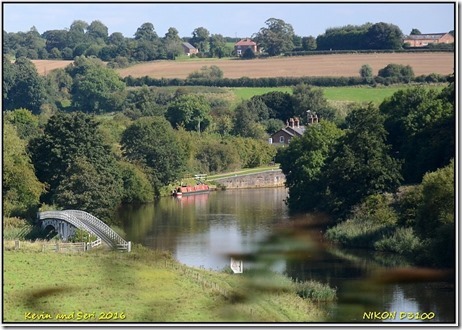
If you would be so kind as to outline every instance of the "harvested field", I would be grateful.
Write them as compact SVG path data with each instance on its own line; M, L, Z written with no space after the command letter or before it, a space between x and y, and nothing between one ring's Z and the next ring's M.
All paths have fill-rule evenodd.
M32 60L32 61L35 65L37 69L37 72L41 75L45 75L49 72L55 69L61 68L65 68L68 65L74 61L70 60Z
M157 61L139 64L128 68L118 70L122 77L130 75L134 77L148 76L158 78L185 78L192 72L198 70L203 66L217 65L223 72L225 78L239 78L243 76L254 78L264 77L291 76L358 76L360 67L365 64L369 64L372 68L375 75L380 69L391 63L409 65L413 68L415 74L418 75L434 73L447 74L454 72L454 53L423 53L419 54L403 53L379 54L341 54L275 58L248 60L232 60L226 59L211 61L186 61L182 62L164 61Z
M391 63L409 65L413 68L415 75L435 73L442 74L449 74L454 72L455 60L454 53L443 52L439 53L423 53L417 54L413 53L341 54L305 56L295 57L285 57L249 60L221 59L212 60L208 59L203 61L196 60L192 61L157 61L142 63L126 68L117 70L122 77L130 75L134 77L148 76L156 78L186 78L191 72L199 70L204 66L216 65L223 71L226 78L239 78L245 76L252 78L266 77L289 76L297 77L302 76L358 76L360 67L365 64L371 65L374 75L380 69ZM42 74L55 68L67 66L72 61L53 61L35 60L39 73Z

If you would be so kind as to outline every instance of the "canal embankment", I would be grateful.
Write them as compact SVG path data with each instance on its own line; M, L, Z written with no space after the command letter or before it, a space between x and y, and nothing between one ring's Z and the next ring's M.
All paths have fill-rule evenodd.
M256 173L233 174L229 176L213 179L214 182L219 186L226 189L236 189L259 188L284 187L285 183L285 175L283 174L281 169L272 169Z

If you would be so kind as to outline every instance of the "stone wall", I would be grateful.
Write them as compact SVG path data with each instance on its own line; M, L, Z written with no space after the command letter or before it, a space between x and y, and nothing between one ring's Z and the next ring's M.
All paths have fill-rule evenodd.
M253 174L241 175L237 175L233 177L229 177L220 179L213 180L220 185L226 187L226 189L236 189L255 188L278 187L283 187L285 183L285 176L281 170L274 170L270 171Z

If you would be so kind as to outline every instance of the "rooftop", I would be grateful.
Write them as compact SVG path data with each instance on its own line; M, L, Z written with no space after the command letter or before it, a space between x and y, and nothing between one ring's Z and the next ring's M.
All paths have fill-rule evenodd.
M241 40L234 45L238 46L242 46L255 45L257 44L249 38L246 38Z

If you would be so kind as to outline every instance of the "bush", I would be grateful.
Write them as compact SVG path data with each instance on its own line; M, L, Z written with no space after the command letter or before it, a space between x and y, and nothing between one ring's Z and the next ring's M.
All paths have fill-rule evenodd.
M374 248L374 243L386 236L390 235L397 221L397 215L390 205L390 196L386 195L371 195L360 205L355 207L350 218L334 227L327 230L326 237L331 240L346 246L364 248Z
M399 226L408 227L413 227L415 224L415 220L417 213L418 208L422 201L422 190L420 185L416 186L401 187L399 195L397 199L396 208L399 216L398 223Z
M392 235L385 237L374 244L375 249L379 251L392 252L407 256L411 256L420 253L422 247L422 243L420 239L416 236L413 229L409 228L399 227Z
M401 79L410 79L414 77L414 73L412 67L408 65L394 64L388 64L387 66L377 72L379 77L388 78L395 77Z
M313 301L318 302L334 301L336 298L336 289L334 289L325 284L313 281L295 281L295 288L296 292L300 297L305 299L309 299Z
M213 65L209 67L208 66L204 66L199 70L201 71L194 71L193 73L189 74L188 79L209 79L207 80L222 79L223 77L223 72L218 66L214 65Z

